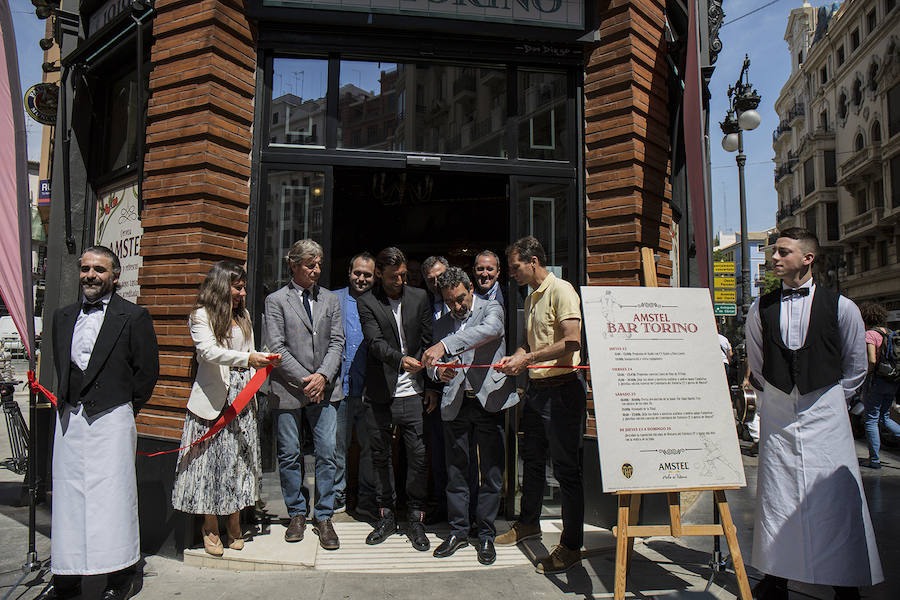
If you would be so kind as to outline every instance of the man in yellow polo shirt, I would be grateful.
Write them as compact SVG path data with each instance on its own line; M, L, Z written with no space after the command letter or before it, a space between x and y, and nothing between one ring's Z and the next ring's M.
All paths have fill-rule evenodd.
M546 269L546 253L536 238L529 236L516 241L507 250L509 272L519 285L532 287L524 305L526 341L513 355L502 359L500 372L514 376L528 370L529 382L523 403L522 424L524 436L519 450L524 462L521 510L519 519L510 530L495 539L496 545L512 545L541 535L540 518L545 482L546 457L549 449L554 475L560 485L563 528L560 542L537 567L538 573L551 574L564 572L580 562L583 539L584 502L582 470L582 443L586 410L585 383L572 366L580 364L581 336L581 318L580 298L571 284L556 277ZM560 365L560 368L526 369L531 364Z

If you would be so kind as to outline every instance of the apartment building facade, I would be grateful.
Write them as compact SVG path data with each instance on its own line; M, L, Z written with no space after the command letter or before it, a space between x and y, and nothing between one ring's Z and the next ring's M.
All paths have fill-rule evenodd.
M900 316L900 267L898 263L900 239L900 12L897 0L848 0L840 6L814 8L807 4L791 12L784 36L789 48L792 70L775 105L780 121L772 136L776 162L774 179L778 195L777 227L803 226L817 233L824 250L817 277L857 301L879 301Z

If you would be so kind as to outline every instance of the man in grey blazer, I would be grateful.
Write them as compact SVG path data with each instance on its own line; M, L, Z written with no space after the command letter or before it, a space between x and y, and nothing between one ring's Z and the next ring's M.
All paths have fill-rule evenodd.
M281 364L271 373L270 400L277 429L277 451L282 492L291 520L285 534L286 542L302 541L306 525L307 501L303 493L303 461L300 438L304 413L312 431L315 456L315 481L314 532L318 535L323 548L331 550L339 548L339 541L332 524L334 505L334 481L336 473L336 439L337 405L343 394L339 379L344 341L340 304L336 294L318 285L323 255L322 247L313 240L303 239L294 243L287 258L292 274L288 285L269 295L265 302L265 338L268 351L282 356Z
M470 462L477 461L480 473L476 514L479 542L477 550L478 562L490 565L497 559L493 541L496 534L494 523L499 507L505 456L504 429L504 410L519 402L514 380L491 367L436 367L435 364L496 365L505 353L504 312L500 303L474 295L470 278L462 269L452 267L438 277L438 288L450 311L434 324L434 338L441 340L423 354L423 362L431 377L444 383L441 404L441 416L444 422L448 482L446 491L450 537L435 549L434 557L446 558L468 544L469 524L469 485L468 476ZM470 443L474 436L479 456L470 456Z

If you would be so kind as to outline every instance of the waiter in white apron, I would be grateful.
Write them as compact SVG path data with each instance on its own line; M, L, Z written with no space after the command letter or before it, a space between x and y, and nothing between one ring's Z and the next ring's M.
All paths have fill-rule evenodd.
M867 362L863 322L855 303L812 281L812 264L819 251L817 238L805 229L791 228L779 233L772 259L774 274L782 280L782 288L763 296L751 306L746 325L748 356L753 383L764 397L760 405L760 434L757 502L751 565L766 575L753 591L758 600L788 600L787 580L834 586L836 600L858 600L860 586L875 585L884 579L860 474L845 400L865 381Z
M121 268L118 257L105 246L89 247L80 258L80 284L84 299L54 312L52 328L53 355L57 378L58 418L55 431L52 466L51 567L54 581L42 598L71 598L80 594L81 575L108 575L103 600L124 600L131 595L135 564L140 559L135 461L136 435L134 416L151 395L158 376L159 362L155 331L148 311L118 296L115 292Z

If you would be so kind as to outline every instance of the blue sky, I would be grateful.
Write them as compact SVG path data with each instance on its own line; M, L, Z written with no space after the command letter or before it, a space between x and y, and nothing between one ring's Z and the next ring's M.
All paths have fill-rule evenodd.
M43 61L43 52L38 45L39 40L44 37L45 21L40 20L36 17L33 6L30 0L12 0L10 3L18 52L19 70L22 95L31 86L42 81L43 73L41 66ZM39 124L26 115L25 122L28 139L27 144L28 156L30 160L39 160L40 154L41 135L43 126ZM17 105L24 111L24 106L21 102Z
M740 229L738 177L734 153L727 153L721 147L722 135L718 125L727 110L727 87L736 81L746 52L751 60L750 80L763 98L759 108L763 120L757 129L744 134L749 228L755 232L773 226L778 200L774 189L771 135L778 122L773 105L791 69L786 43L783 38L790 10L802 5L802 0L781 0L731 25L729 21L765 4L767 0L725 0L725 24L719 32L724 48L719 55L711 84L710 123L711 177L714 231L736 231ZM12 0L11 5L18 47L19 65L23 93L27 88L42 80L42 54L37 42L43 35L44 22L37 19L30 0ZM41 126L26 116L29 158L38 160L40 151ZM831 3L823 0L814 0L814 7ZM370 81L364 88L374 88Z
M782 0L732 24L728 22L765 4L767 0L724 0L725 26L719 31L723 49L718 58L710 87L711 194L713 209L713 231L740 231L738 170L735 161L736 153L727 152L721 148L722 133L719 126L728 108L727 88L736 82L746 53L751 60L750 80L762 98L759 110L762 120L758 129L744 133L744 144L747 160L745 171L748 217L748 226L751 231L761 231L774 226L777 207L777 195L774 187L772 133L778 123L774 103L790 73L790 58L784 36L790 11L803 5L802 0ZM810 3L816 7L832 3L819 0Z

